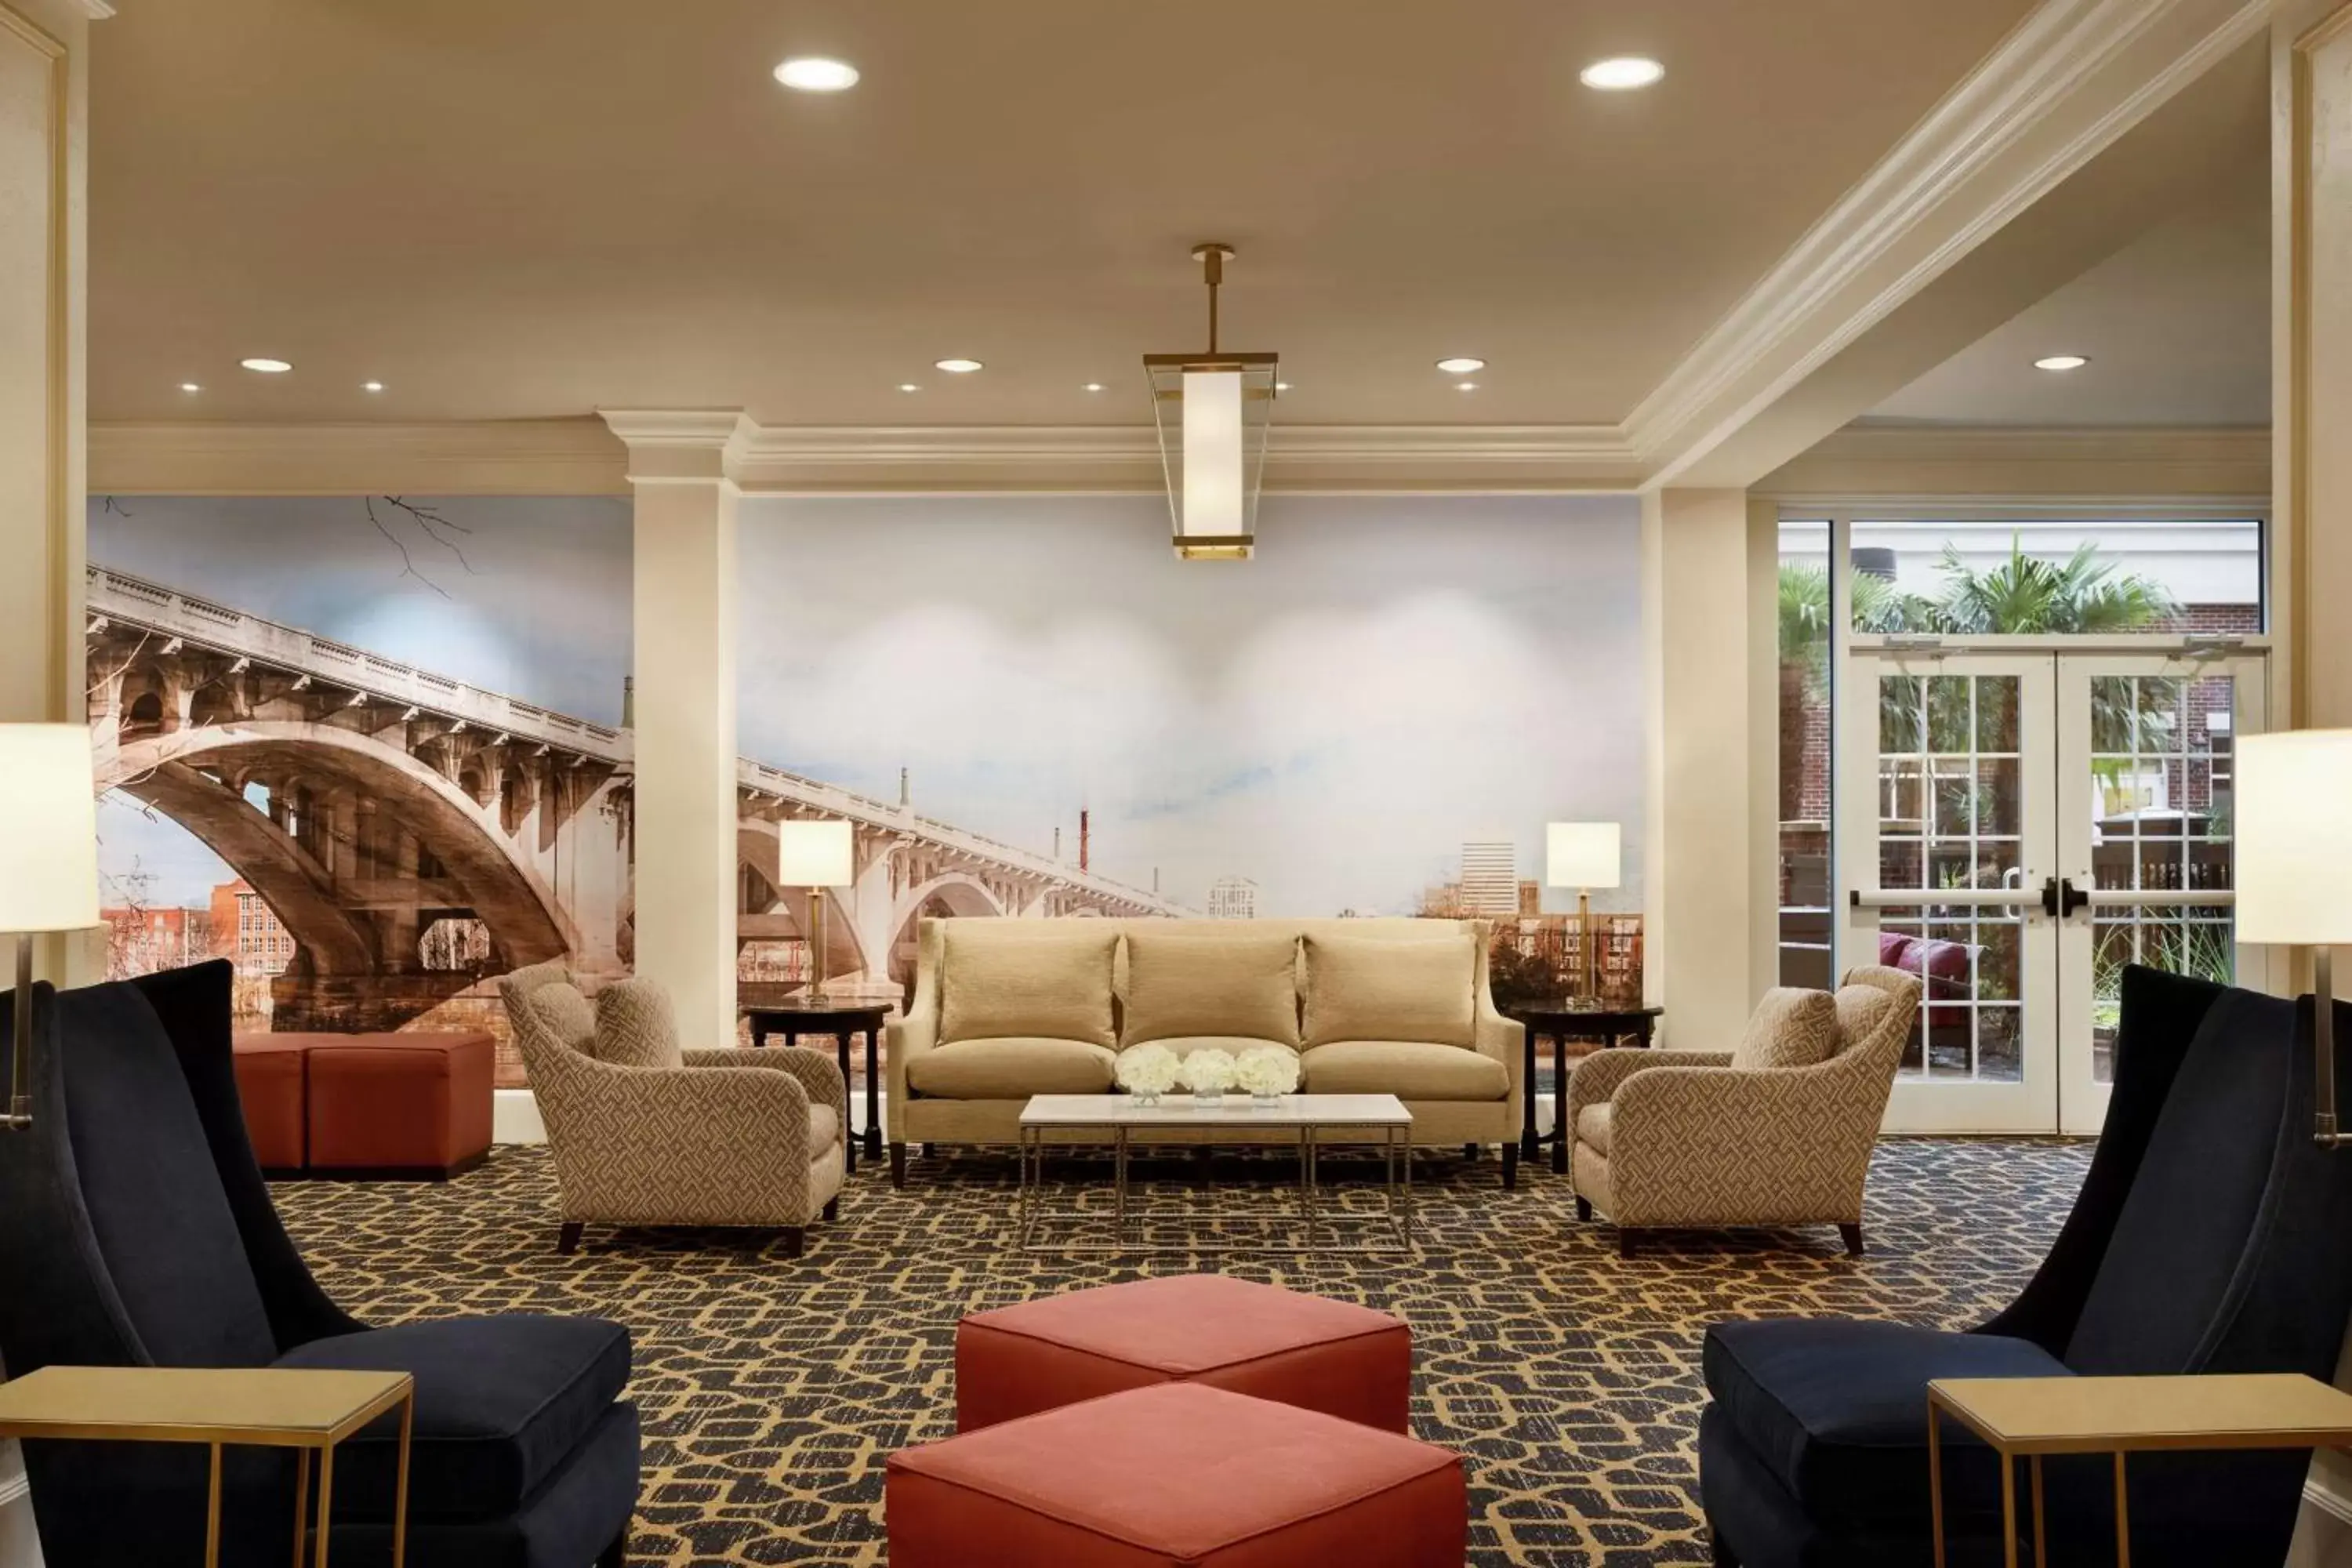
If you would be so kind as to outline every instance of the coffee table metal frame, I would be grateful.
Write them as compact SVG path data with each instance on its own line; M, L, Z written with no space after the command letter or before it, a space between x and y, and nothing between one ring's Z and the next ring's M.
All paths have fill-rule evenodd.
M1146 1104L1126 1094L1032 1096L1021 1115L1016 1246L1026 1251L1115 1253L1201 1251L1347 1254L1387 1254L1413 1251L1411 1113L1393 1095L1286 1095L1266 1102L1234 1094L1204 1103L1185 1093ZM1129 1162L1137 1131L1226 1134L1214 1142L1230 1143L1236 1130L1253 1134L1248 1142L1298 1150L1297 1240L1257 1242L1222 1237L1204 1245L1151 1244L1128 1239L1136 1205L1130 1199ZM1039 1239L1046 1151L1094 1143L1067 1134L1102 1132L1113 1156L1113 1237L1109 1242L1044 1242ZM1318 1243L1320 1148L1333 1142L1380 1147L1383 1163L1385 1204L1381 1218L1391 1240ZM1146 1148L1181 1147L1181 1136L1151 1141Z

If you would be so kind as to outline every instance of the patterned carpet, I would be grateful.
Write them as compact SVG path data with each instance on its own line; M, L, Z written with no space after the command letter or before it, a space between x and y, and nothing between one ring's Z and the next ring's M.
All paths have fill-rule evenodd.
M916 1159L904 1194L875 1165L861 1165L836 1224L814 1230L807 1257L787 1261L761 1237L593 1230L579 1256L555 1255L553 1167L541 1150L502 1148L487 1166L446 1186L297 1184L277 1189L280 1205L330 1292L371 1322L512 1310L610 1315L634 1331L647 1472L631 1561L659 1564L883 1563L882 1464L889 1452L951 1431L953 1327L963 1313L1080 1286L1218 1266L1214 1258L1043 1256L1010 1250L1011 1159ZM1566 1181L1538 1171L1505 1195L1492 1162L1425 1161L1416 1182L1422 1250L1412 1259L1224 1256L1225 1271L1381 1307L1411 1322L1416 1351L1415 1434L1469 1458L1473 1564L1591 1568L1706 1563L1691 1450L1702 1393L1696 1357L1704 1325L1727 1316L1843 1313L1963 1327L2006 1300L2045 1249L2087 1166L2087 1145L1985 1142L1885 1143L1873 1172L1869 1258L1849 1263L1832 1231L1664 1238L1632 1263L1618 1258L1612 1228L1576 1223ZM1236 1161L1199 1231L1264 1217L1287 1195ZM1202 1202L1171 1165L1147 1199L1162 1206ZM1346 1207L1367 1209L1378 1188L1367 1182L1340 1193Z

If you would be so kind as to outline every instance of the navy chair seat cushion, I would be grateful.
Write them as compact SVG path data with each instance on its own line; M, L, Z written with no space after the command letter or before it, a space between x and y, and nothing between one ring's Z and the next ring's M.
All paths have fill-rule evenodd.
M1928 1510L1926 1384L1938 1378L2072 1376L2063 1363L2027 1340L1946 1332L1896 1323L1829 1319L1731 1321L1710 1326L1702 1350L1705 1382L1725 1424L1809 1515L1859 1521L1926 1520ZM1952 1506L1962 1513L1998 1505L1999 1470L1989 1451L1948 1424L1946 1479Z
M416 1382L412 1451L411 1516L418 1520L478 1520L512 1513L566 1461L621 1396L631 1369L627 1331L602 1320L511 1314L422 1321L314 1341L276 1361L283 1368L408 1371ZM339 1449L335 1488L337 1516L390 1517L394 1489L397 1425L380 1421Z

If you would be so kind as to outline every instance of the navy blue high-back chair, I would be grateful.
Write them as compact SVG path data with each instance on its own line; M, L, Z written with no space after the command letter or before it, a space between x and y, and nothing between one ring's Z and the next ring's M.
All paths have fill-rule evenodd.
M516 1315L446 1319L371 1331L344 1313L320 1290L280 1224L247 1137L233 1074L229 964L215 963L136 980L41 995L33 1129L0 1135L0 1363L18 1376L49 1363L404 1370L416 1378L408 1562L432 1568L577 1568L622 1563L640 1480L635 1409L621 1398L631 1363L626 1330L598 1320ZM206 1498L206 1453L203 1447L31 1441L24 1451L47 1568L144 1568L201 1557ZM294 1464L286 1450L230 1449L224 1468L223 1563L282 1568L294 1552ZM389 1562L394 1429L383 1423L338 1448L331 1551L339 1568Z
M1715 1324L1703 1350L1710 1401L1700 1427L1701 1488L1718 1563L1753 1568L1900 1568L1931 1562L1925 1385L1935 1378L2294 1372L2330 1378L2352 1313L2352 1151L2327 1152L2313 1142L2311 999L2296 1003L2137 968L2126 972L2108 1121L2075 1205L2048 1257L2014 1304L1966 1334L1854 1320L1776 1320ZM2140 1454L2128 1460L2133 1563L2143 1568L2201 1568L2281 1563L2294 1530L2310 1453ZM2045 1462L2053 1562L2113 1563L2112 1472L2105 1457ZM2000 1562L2000 1466L1992 1452L1946 1426L1947 1529L1954 1566ZM2352 1039L2352 1007L2338 1007L2337 1037Z

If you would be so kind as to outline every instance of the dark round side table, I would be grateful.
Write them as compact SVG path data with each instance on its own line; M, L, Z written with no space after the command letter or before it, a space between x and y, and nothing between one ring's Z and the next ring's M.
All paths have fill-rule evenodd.
M1523 1159L1534 1163L1543 1143L1552 1145L1552 1171L1558 1174L1569 1170L1570 1141L1566 1134L1569 1075L1567 1045L1570 1040L1599 1041L1604 1048L1630 1039L1642 1047L1650 1047L1661 1007L1577 1009L1563 1003L1512 1006L1505 1011L1525 1026ZM1547 1036L1553 1041L1555 1127L1551 1132L1538 1136L1535 1090L1539 1040Z
M868 1158L878 1159L882 1152L878 1074L879 1041L890 1006L887 1003L787 1001L745 1008L754 1047L765 1047L770 1034L781 1034L786 1047L795 1047L801 1036L831 1036L835 1041L838 1064L845 1084L851 1081L850 1040L853 1035L863 1033L866 1073L864 1152ZM844 1142L848 1171L855 1172L858 1139L846 1128Z

